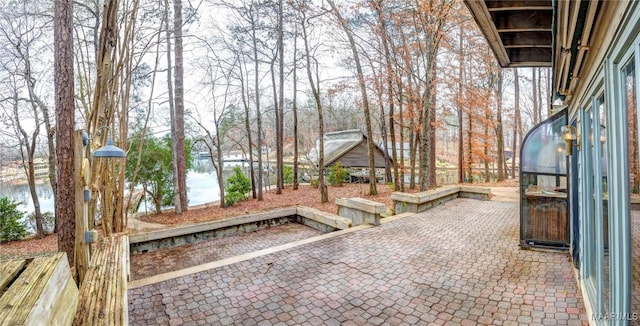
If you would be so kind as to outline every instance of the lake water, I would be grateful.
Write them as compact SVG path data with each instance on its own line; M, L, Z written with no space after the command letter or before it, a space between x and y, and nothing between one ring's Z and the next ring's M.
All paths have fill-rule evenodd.
M216 174L212 172L197 172L189 171L187 174L187 182L189 206L193 206L216 201L220 199L220 194ZM23 203L17 207L26 214L34 212L34 206L27 185L14 185L0 184L0 195L5 196L11 199ZM40 184L36 187L42 213L43 212L53 212L54 208L54 195L51 186L48 184ZM149 202L146 207L149 211L153 210L153 205ZM145 211L145 204L141 203L139 211Z

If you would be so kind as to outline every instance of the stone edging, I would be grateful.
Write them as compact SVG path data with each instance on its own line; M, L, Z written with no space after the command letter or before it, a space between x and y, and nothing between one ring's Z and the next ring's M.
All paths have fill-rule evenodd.
M394 205L395 213L400 214L406 212L421 212L430 208L441 204L447 201L457 198L469 198L481 200L489 200L491 195L491 188L461 185L450 185L417 193L411 193L393 192L391 195Z

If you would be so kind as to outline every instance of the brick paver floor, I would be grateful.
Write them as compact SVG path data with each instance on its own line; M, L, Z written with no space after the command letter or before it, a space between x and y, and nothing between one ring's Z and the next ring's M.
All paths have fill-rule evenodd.
M288 223L280 225L273 226L251 232L185 245L162 249L144 253L132 254L130 258L130 267L132 279L137 280L143 278L207 263L283 244L288 243L322 234L320 231L297 223Z
M518 246L519 232L518 203L457 199L422 213L381 225L214 269L129 290L130 323L134 325L357 325L426 325L430 324L475 325L584 325L587 319L582 299L574 281L573 272L568 254L521 250Z

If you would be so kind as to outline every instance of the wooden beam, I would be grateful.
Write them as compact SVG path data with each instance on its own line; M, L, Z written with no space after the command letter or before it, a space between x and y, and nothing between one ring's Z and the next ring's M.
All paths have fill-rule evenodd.
M524 32L509 32L501 33L502 42L505 47L516 46L520 45L541 46L547 46L551 47L552 43L552 35L551 31L526 31Z
M538 48L544 48L549 49L550 52L552 47L549 43L549 45L545 45L525 44L515 44L513 45L504 45L505 49L519 49Z
M509 58L503 46L500 36L496 30L491 17L484 1L476 0L464 0L467 6L483 34L487 40L498 61L499 65L506 68L509 64Z
M548 10L552 10L552 4L551 0L497 0L493 1L489 0L485 1L487 8L491 11L509 10L518 9Z
M495 27L499 32L512 30L525 31L551 31L553 18L553 12L549 10L539 11L528 11L493 12L491 15L495 24Z
M512 62L522 62L520 63L529 62L551 62L552 53L551 49L537 48L529 48L525 49L519 48L512 49L506 49Z
M83 153L83 130L76 130L74 133L74 143L75 159L74 163L76 174L74 177L75 195L75 218L76 222L75 235L74 253L75 261L75 267L78 278L78 284L82 284L90 261L88 245L85 240L85 233L88 229L88 228L84 214L84 180L79 173L82 169Z

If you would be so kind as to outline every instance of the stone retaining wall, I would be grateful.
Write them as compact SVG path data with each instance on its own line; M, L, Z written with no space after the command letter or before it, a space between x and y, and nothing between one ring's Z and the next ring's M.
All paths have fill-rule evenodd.
M489 200L491 193L490 188L460 185L450 185L422 192L414 193L393 192L391 195L394 205L395 213L398 214L406 212L413 212L415 213L424 211L430 208L456 198L470 198L480 200Z

